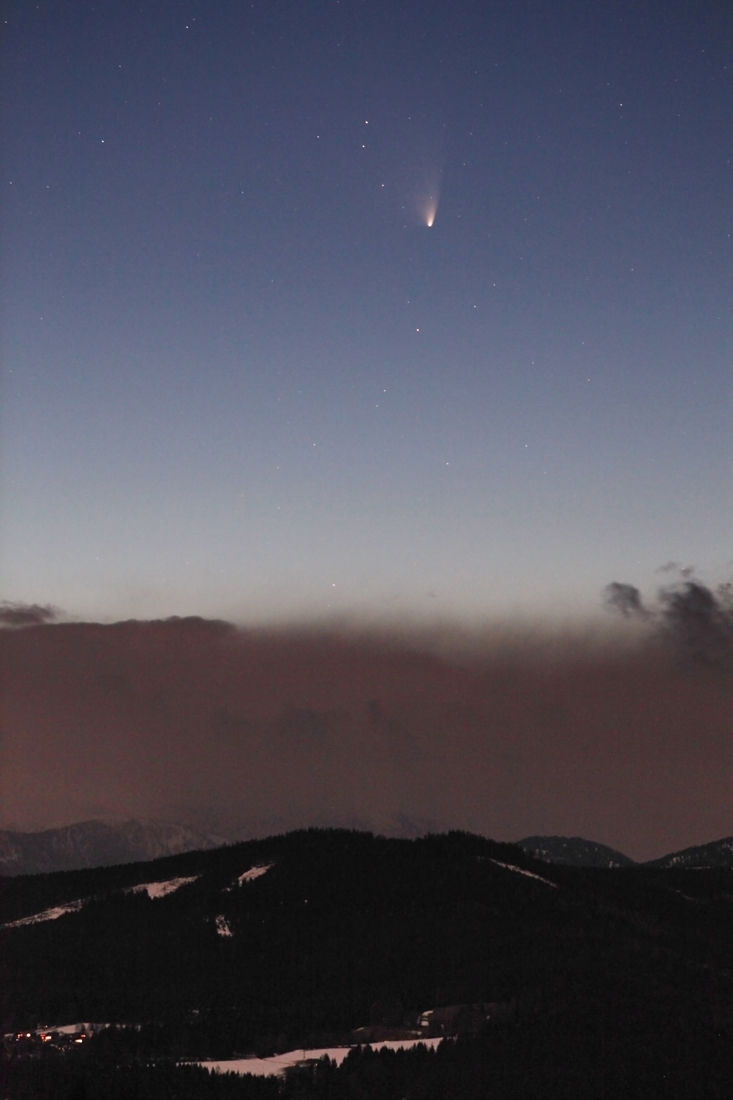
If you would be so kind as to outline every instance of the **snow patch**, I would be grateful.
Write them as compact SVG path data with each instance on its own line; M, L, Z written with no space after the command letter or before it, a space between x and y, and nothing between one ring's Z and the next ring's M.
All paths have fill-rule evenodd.
M328 1056L330 1060L340 1065L355 1046L311 1049L299 1049L267 1058L248 1058L194 1063L212 1072L223 1073L230 1072L260 1076L275 1076L283 1074L286 1070L301 1063L316 1061ZM389 1040L367 1044L375 1051L382 1049L406 1049L421 1045L435 1049L441 1042L445 1041L443 1037L429 1039Z
M15 921L3 924L1 928L14 928L57 919L69 913L80 910L89 899L85 898L67 903Z
M217 934L223 937L233 937L233 932L229 923L225 916L219 914L215 919L215 923Z
M253 881L265 874L275 864L271 863L266 864L256 865L238 877L237 882L240 886L247 882Z
M558 884L541 876L516 866L493 859L489 861L503 868L526 876L535 879L548 885L554 888L559 888Z
M86 1023L80 1023L58 1026L46 1027L37 1029L37 1034L64 1034L71 1035L83 1033L93 1033L114 1026L108 1023L94 1023L90 1022Z
M197 880L200 876L195 874L194 876L174 878L166 881L140 884L123 891L128 894L135 894L143 892L147 892L149 898L154 899L161 898L176 891L182 887Z
M91 898L82 898L48 909L36 914L11 922L3 924L0 928L14 928L57 919L69 913L79 911ZM151 899L161 898L196 880L200 875L177 878L165 881L142 884L123 890L124 894L136 894L145 891Z

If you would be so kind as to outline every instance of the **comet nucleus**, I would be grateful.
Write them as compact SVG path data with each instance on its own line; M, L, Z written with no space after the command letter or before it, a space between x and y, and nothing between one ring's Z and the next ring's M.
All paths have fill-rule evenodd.
M432 227L436 219L441 189L441 171L434 167L424 173L427 177L418 193L417 206L418 214L423 225L427 227Z

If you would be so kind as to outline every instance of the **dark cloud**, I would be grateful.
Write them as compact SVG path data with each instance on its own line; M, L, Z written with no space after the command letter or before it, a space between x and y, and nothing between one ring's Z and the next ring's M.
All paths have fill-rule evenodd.
M730 697L719 675L682 670L664 646L572 638L453 636L448 633L379 635L311 631L249 632L199 618L110 624L56 623L0 632L0 826L51 827L99 815L99 807L126 817L156 818L256 836L305 824L357 825L391 833L411 832L427 821L432 829L463 828L504 839L536 834L583 835L642 859L732 833ZM685 600L665 605L671 618L689 613Z
M660 594L663 626L677 650L684 659L722 670L733 667L733 609L730 605L730 585L724 585L715 593L701 583L688 580L676 586L663 590Z
M611 582L604 590L604 599L607 606L612 609L617 611L625 617L638 616L645 616L646 614L639 589L629 584L617 582Z
M49 605L28 604L4 601L0 603L0 626L17 627L31 626L56 620L60 614L59 609Z
M701 665L724 671L733 669L733 584L722 584L715 592L699 581L689 579L693 569L681 569L674 563L669 563L657 572L676 572L681 579L659 591L657 607L645 608L639 589L629 584L614 582L605 587L603 595L606 606L627 618L637 618L653 625L658 639L664 642L686 664Z

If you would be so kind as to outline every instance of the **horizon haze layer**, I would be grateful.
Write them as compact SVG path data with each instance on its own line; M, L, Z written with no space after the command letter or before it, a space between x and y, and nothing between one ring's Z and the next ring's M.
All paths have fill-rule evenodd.
M640 861L732 834L729 676L719 669L682 664L673 653L641 636L525 638L333 630L244 631L222 621L175 620L110 624L52 623L0 631L3 689L0 753L0 826L24 829L51 827L107 815L175 821L215 830L281 831L305 825L341 825L382 830L416 822L437 830L458 828L503 840L532 835L589 836Z

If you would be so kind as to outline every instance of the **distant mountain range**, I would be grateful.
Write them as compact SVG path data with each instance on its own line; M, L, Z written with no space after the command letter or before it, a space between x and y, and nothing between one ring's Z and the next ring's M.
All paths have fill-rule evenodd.
M728 837L702 845L692 847L640 864L624 854L604 845L578 837L548 836L531 836L516 842L519 846L537 858L549 863L580 867L599 867L610 868L636 866L691 869L720 867L733 868L733 837Z
M40 832L27 832L0 830L0 875L12 876L116 865L153 859L194 850L217 848L230 842L230 838L201 831L182 825L158 822L142 822L131 820L112 825L95 819Z
M91 820L55 829L35 832L0 830L0 875L11 876L110 866L150 860L197 850L209 850L240 841L242 836L227 836L178 824L130 820L115 824ZM605 845L579 837L547 836L535 835L516 842L522 849L546 863L570 866L612 868L638 866L630 857ZM666 868L733 867L733 836L703 845L693 847L647 862L644 866ZM273 834L283 830L273 829Z

